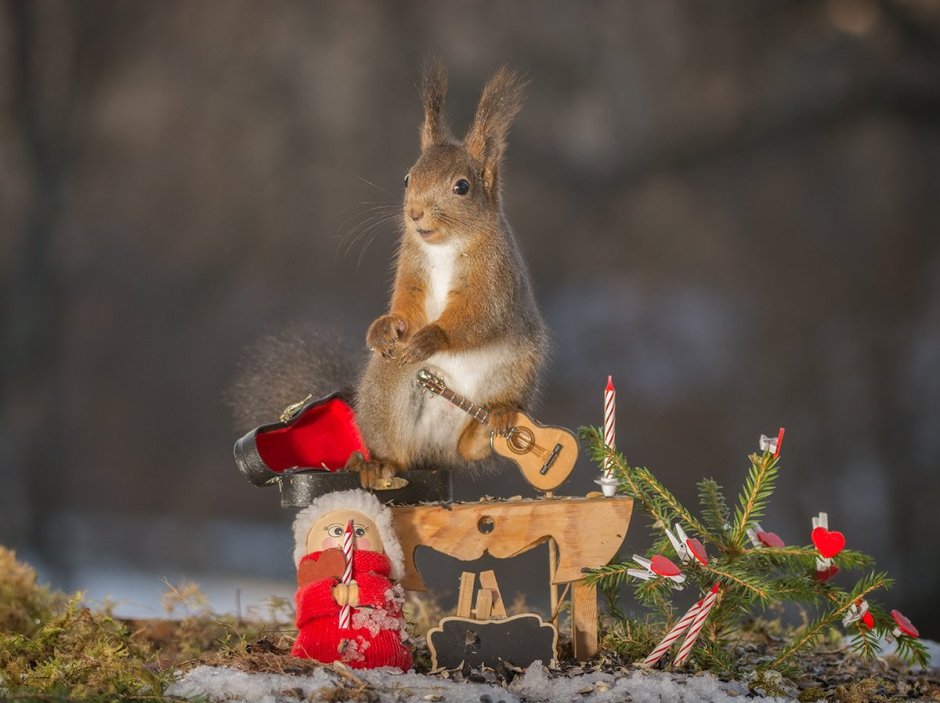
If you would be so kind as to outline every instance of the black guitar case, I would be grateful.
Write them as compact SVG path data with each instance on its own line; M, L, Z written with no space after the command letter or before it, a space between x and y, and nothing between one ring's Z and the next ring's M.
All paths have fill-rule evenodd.
M234 454L237 467L252 484L262 487L277 484L280 489L282 507L304 507L319 496L332 491L360 488L359 473L343 470L353 452L359 452L368 460L369 454L356 422L355 411L339 393L324 398L306 401L288 408L277 421L255 428L235 442ZM451 476L448 470L403 471L399 476L409 482L404 487L374 491L382 502L403 504L452 500Z

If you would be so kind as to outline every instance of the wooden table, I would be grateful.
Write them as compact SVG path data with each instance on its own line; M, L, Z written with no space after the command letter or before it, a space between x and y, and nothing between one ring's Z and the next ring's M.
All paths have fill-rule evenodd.
M572 636L575 658L585 661L598 651L598 612L596 587L585 582L583 570L607 565L617 553L627 533L633 506L632 498L620 496L609 498L598 496L484 501L472 503L439 504L392 507L394 525L405 555L405 574L401 584L406 590L425 591L425 584L415 564L415 549L423 545L454 558L466 561L478 559L487 554L496 558L510 558L550 541L550 555L554 556L553 545L557 548L557 556L550 565L550 582L554 585L570 584Z

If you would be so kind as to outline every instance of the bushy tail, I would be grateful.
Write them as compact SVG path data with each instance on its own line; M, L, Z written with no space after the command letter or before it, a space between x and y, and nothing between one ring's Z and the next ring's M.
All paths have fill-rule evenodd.
M300 327L280 333L266 335L247 348L227 396L237 432L244 433L263 424L274 422L288 405L302 400L309 395L317 399L338 391L352 402L357 377L364 364L365 350L359 351L362 346L335 332L329 332L309 327Z

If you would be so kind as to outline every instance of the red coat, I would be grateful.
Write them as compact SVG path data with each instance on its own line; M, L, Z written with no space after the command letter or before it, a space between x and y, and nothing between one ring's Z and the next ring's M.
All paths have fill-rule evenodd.
M359 585L359 605L353 608L350 630L339 631L340 606L333 599L332 588L340 582L336 577L324 578L299 588L296 593L296 622L299 632L291 651L292 655L328 663L339 660L354 668L370 668L393 666L408 672L412 664L411 652L403 643L407 639L402 612L403 595L400 587L394 586L390 578L391 565L387 556L373 551L358 550L354 551L352 579ZM319 558L320 552L314 552L305 556L300 562Z

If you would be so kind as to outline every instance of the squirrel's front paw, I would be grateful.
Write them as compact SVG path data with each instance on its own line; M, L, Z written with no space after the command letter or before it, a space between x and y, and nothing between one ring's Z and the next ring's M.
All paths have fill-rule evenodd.
M514 421L519 409L514 405L498 403L491 406L488 413L487 424L490 431L498 435L506 435L513 426Z
M380 353L386 359L394 359L394 350L398 341L407 330L408 326L407 321L397 315L389 314L378 318L370 326L366 336L367 347L372 351Z
M381 489L399 488L407 485L407 481L396 476L403 468L392 462L377 460L366 460L361 452L354 452L349 458L345 466L345 470L359 473L360 486L365 489Z
M399 362L403 365L422 362L434 354L447 349L447 338L445 332L437 324L430 324L422 328L415 333L401 355Z

